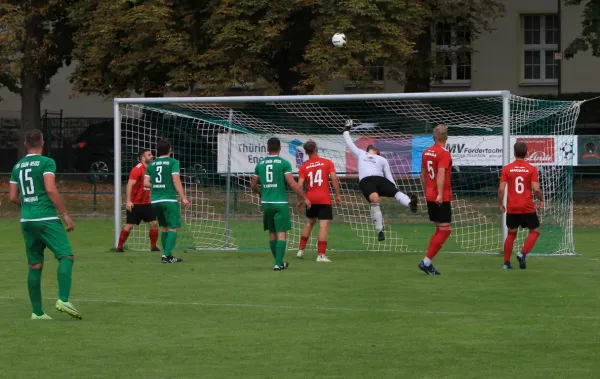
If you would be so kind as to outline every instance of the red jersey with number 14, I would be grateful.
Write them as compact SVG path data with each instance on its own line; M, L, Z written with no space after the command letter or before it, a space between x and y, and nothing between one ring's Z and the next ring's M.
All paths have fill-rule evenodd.
M501 182L506 182L508 187L507 202L507 213L514 214L527 214L536 212L533 202L532 183L539 181L537 168L524 160L515 160L514 162L504 167L501 174Z
M426 174L425 191L426 189L426 200L432 202L436 201L438 194L437 184L438 168L445 168L445 178L442 197L442 202L450 202L452 198L451 179L451 173L452 161L450 153L441 144L436 144L424 150L422 157L422 169Z
M299 177L304 179L306 184L306 195L312 204L324 204L331 205L331 196L329 186L329 176L331 172L335 172L335 168L333 162L324 158L316 157L318 158L310 159L303 164L299 170Z
M131 194L131 202L135 204L150 204L150 190L145 188L143 184L146 170L146 166L140 163L131 170L129 178L131 180L136 180L136 184L133 186Z

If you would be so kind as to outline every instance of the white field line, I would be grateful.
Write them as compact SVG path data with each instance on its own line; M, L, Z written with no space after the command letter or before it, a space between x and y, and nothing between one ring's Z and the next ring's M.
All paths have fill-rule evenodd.
M262 309L295 310L324 311L337 312L393 313L427 315L440 316L455 316L459 317L463 316L492 317L514 317L514 312L507 312L503 313L493 312L462 312L440 311L426 311L410 309L376 308L361 308L339 307L313 306L275 305L240 303L213 303L191 302L156 301L146 300L141 300L83 299L73 299L74 302L134 305L152 305L175 306L209 307L222 308L251 308ZM571 320L600 320L600 316L557 315L541 314L535 314L528 317L545 318ZM0 300L16 301L17 300L24 301L25 299L3 296ZM55 298L46 298L43 300L55 300Z

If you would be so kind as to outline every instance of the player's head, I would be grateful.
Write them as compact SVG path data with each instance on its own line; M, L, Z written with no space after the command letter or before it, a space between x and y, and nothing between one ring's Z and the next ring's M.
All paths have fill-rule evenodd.
M368 153L373 154L380 155L380 152L378 148L374 145L371 144L367 146L366 151Z
M153 158L152 153L150 149L141 149L139 153L138 154L138 159L141 163L146 164L150 163L151 162Z
M527 156L528 149L527 145L523 142L516 142L514 145L514 154L515 158L519 159L523 159Z
M434 128L433 133L433 137L435 142L438 143L444 143L447 141L448 135L448 130L446 126L442 124L440 124Z
M40 130L36 129L31 129L26 132L24 145L28 150L32 150L43 149L44 143L43 138L43 134Z
M271 137L267 142L267 149L269 154L272 154L279 153L281 149L281 144L280 140L276 137Z
M303 147L305 152L310 156L311 156L317 153L318 149L317 145L315 141L310 140L306 142Z
M167 156L171 154L172 152L172 145L170 140L164 139L162 139L158 141L157 146L157 154L159 157L163 156Z

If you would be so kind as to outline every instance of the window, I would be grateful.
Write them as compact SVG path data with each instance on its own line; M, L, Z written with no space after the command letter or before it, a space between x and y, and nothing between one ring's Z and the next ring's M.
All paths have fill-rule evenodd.
M559 73L558 61L554 59L554 53L558 51L558 44L560 36L559 23L558 15L524 15L521 19L522 24L524 48L523 53L523 61L522 78L525 83L541 83L556 84L558 79Z
M436 84L457 85L470 85L471 79L471 52L470 50L471 36L469 28L459 20L456 25L448 23L438 23L435 27L436 59Z

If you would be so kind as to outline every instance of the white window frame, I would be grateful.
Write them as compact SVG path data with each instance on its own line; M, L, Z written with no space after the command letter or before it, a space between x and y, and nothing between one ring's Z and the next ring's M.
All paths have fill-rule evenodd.
M522 42L520 72L520 76L521 84L526 85L543 85L554 86L558 85L558 78L554 79L546 79L546 51L558 52L558 43L552 44L546 44L546 16L554 16L559 17L558 14L549 14L520 14L520 35ZM540 79L525 79L525 51L540 51ZM525 17L540 17L540 44L526 44L525 37ZM559 28L559 39L561 32Z
M453 57L450 73L451 79L443 80L440 83L435 81L429 84L433 87L453 86L470 87L472 82L473 72L473 52L465 50L464 46L446 45L437 45L437 34L435 29L438 25L434 25L432 34L435 58L436 62L438 53L451 53ZM466 53L470 55L470 67L471 79L457 79L458 69L458 62L457 55L460 53ZM456 42L457 36L456 27L451 24L451 40Z

